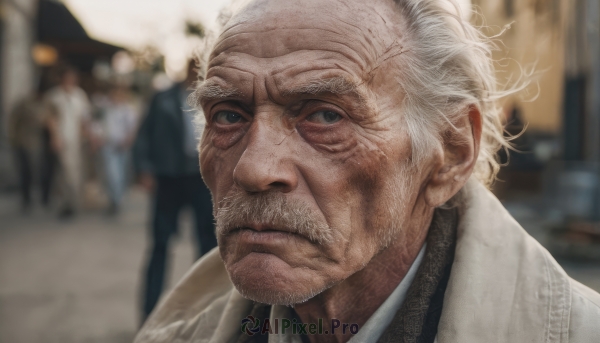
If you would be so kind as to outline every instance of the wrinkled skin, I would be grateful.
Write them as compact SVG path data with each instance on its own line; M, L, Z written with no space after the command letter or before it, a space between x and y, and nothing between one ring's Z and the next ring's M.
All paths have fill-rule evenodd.
M241 190L249 194L279 192L308 206L334 229L334 244L318 244L298 235L274 230L264 223L248 223L247 228L219 236L219 248L226 267L235 285L245 295L257 294L253 300L265 301L264 294L303 294L313 298L294 307L302 322L316 322L318 318L335 318L362 326L401 281L423 245L434 209L459 191L472 171L477 155L481 128L479 112L473 108L457 126L465 139L461 145L448 144L431 153L426 162L410 171L410 178L398 179L410 163L411 147L401 111L403 97L394 70L400 67L405 38L402 32L402 21L391 0L368 1L348 0L319 1L315 0L291 1L257 0L229 22L210 59L205 83L199 93L207 124L201 146L201 170L217 205L231 192ZM306 85L331 78L344 80L354 86L321 92ZM401 228L388 245L376 233L391 226ZM346 341L349 336L310 336L313 341ZM391 192L394 181L405 189L401 198ZM206 90L219 88L220 97Z

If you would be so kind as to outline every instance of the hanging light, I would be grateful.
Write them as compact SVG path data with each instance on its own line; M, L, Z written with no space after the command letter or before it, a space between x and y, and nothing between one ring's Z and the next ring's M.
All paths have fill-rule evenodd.
M58 54L57 50L53 47L45 44L37 43L32 48L31 54L34 61L37 65L42 66L52 66L57 62L58 58Z

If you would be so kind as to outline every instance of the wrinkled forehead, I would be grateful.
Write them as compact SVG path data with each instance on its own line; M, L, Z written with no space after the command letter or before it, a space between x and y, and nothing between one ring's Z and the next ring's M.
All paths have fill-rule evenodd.
M223 53L241 53L263 58L279 57L300 50L329 50L340 54L366 68L389 50L400 46L401 35L399 25L400 14L395 8L394 0L375 0L371 1L355 0L304 0L292 1L270 0L254 0L237 12L228 23L220 37L211 55L211 61Z

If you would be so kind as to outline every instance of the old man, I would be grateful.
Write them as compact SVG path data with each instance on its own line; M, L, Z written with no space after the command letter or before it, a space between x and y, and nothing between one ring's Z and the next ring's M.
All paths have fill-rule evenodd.
M524 232L486 187L498 171L494 153L504 145L496 100L501 93L497 91L488 41L461 16L452 0L304 0L298 1L254 0L231 17L208 59L206 81L195 91L207 123L200 149L202 175L211 191L215 205L219 248L201 259L152 314L135 342L436 342L600 342L600 295L569 278L545 249Z

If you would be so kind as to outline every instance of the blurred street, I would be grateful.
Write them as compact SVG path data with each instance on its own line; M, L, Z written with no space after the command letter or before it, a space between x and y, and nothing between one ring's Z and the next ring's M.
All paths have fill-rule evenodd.
M84 212L67 223L56 220L56 213L37 208L28 216L21 215L18 209L17 195L3 193L0 197L0 343L112 343L131 342L139 324L139 289L147 243L146 239L148 199L144 193L134 190L127 194L125 207L122 216L117 218L106 217L102 212ZM193 262L193 249L189 219L184 211L180 237L173 242L169 286L180 279Z

